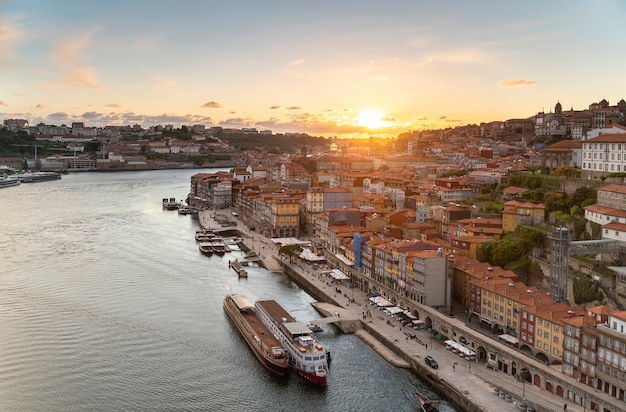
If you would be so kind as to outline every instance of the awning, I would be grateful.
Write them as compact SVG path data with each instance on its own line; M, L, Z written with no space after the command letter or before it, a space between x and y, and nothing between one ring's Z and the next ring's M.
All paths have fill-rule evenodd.
M447 340L444 342L448 348L453 349L457 351L466 356L470 356L471 357L476 355L475 351L474 351L459 343L453 340Z
M400 308L395 306L392 307L388 307L384 310L387 312L388 312L393 315L404 311Z
M350 277L348 276L343 272L337 269L334 269L329 272L329 275L338 281L350 280Z
M506 341L507 342L514 345L517 345L519 341L519 339L511 335L507 334L501 334L503 335L499 335L499 338Z
M319 262L327 260L322 256L319 256L314 253L309 249L308 248L304 248L300 254L299 257L303 259L308 261Z
M353 262L348 259L348 258L341 254L335 254L335 257L341 261L345 264L349 266L353 266Z
M370 298L370 301L380 307L391 307L395 305L392 303L380 296L378 296Z

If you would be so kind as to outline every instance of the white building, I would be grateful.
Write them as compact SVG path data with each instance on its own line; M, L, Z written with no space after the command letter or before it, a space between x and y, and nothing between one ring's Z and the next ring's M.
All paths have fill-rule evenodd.
M612 134L603 134L591 139L584 141L582 149L582 170L581 177L587 179L598 179L602 176L614 172L626 172L626 133L614 133Z

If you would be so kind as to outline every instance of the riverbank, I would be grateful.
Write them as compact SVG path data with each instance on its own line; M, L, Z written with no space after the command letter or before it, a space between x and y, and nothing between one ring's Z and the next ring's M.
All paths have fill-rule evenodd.
M238 221L237 228L241 234L245 248L255 251L261 258L263 266L268 270L284 272L319 302L315 307L321 313L328 317L338 312L342 320L335 325L345 333L354 333L392 365L409 368L418 376L452 401L459 409L470 412L487 411L519 411L521 404L526 404L536 411L562 411L564 400L529 383L523 384L510 377L486 368L483 363L468 362L446 349L445 345L424 330L405 329L395 320L370 304L365 292L358 289L334 284L321 268L316 269L298 260L291 261L278 255L279 245L255 232L248 229L242 222ZM216 223L210 220L210 213L200 213L200 223L205 227L215 227ZM439 369L433 369L425 364L424 359L428 354L439 362ZM583 407L569 402L567 411L583 411ZM502 390L502 396L494 394L496 389Z

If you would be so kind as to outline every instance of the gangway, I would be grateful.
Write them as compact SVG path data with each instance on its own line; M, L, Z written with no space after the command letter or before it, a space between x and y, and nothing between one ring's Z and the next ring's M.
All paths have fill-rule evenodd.
M348 320L345 318L341 318L340 316L334 315L336 316L331 316L313 320L312 320L307 324L313 325L317 325L328 324L344 320Z

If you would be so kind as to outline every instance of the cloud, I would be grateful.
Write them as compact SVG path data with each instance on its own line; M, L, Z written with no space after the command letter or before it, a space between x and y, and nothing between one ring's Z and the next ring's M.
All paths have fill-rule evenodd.
M48 107L48 105L40 103L40 104L35 105L35 108L38 109L44 109Z
M68 73L64 80L65 83L76 87L85 88L100 89L96 78L95 67L86 67L84 68L78 68Z
M0 17L0 66L3 66L7 68L14 68L16 65L13 58L14 50L17 45L24 37L24 33L21 28L21 25L17 24L9 19Z
M498 83L499 88L500 87L509 87L528 86L533 86L537 83L535 81L531 81L522 79L512 79L510 80L503 80Z
M303 64L304 63L304 59L300 59L293 61L289 63L289 66L298 66Z
M76 87L81 88L100 89L97 79L96 70L95 66L85 66L84 62L89 60L89 54L85 52L91 42L92 36L100 29L94 28L89 31L81 34L69 36L56 42L52 48L53 58L63 78L63 83Z
M295 106L291 106L286 108L288 110L300 110L301 108L302 107Z
M200 106L202 108L219 108L223 107L222 104L219 103L215 101L210 101Z
M8 105L4 100L0 100L0 106L8 106Z
M110 104L106 104L105 107L120 108L122 107L122 104L116 103L112 103Z
M275 106L271 106L270 109L273 110L278 109L281 107L277 105L273 105Z
M379 119L385 122L389 122L391 123L396 122L399 120L395 117L391 116L386 116Z
M91 38L98 29L94 28L88 32L78 35L73 35L57 42L53 48L54 57L60 65L77 65L85 60L86 56L83 52L91 42Z

